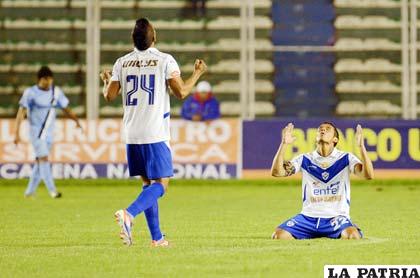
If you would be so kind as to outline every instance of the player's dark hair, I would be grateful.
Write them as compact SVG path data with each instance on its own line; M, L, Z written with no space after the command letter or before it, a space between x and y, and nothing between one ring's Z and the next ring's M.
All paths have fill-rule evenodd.
M38 80L45 77L53 77L53 73L49 67L47 66L43 66L38 70L37 74Z
M322 123L319 125L326 124L327 124L333 127L334 129L334 136L337 137L338 141L339 139L339 135L337 127L331 122L326 121ZM336 146L338 142L333 144L335 145L333 146Z
M133 43L137 49L142 51L148 49L152 44L154 40L154 31L152 26L147 18L141 18L137 20L134 28L132 34Z

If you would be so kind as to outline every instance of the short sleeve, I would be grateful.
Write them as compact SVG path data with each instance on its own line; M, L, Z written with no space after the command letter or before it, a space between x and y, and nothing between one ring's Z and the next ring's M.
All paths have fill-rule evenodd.
M167 80L170 79L178 77L181 75L181 72L179 67L175 59L170 55L167 56L170 56L166 59L165 76Z
M301 167L303 159L303 154L302 154L300 155L299 155L295 157L290 161L295 169L295 173L297 173L301 171Z
M348 155L349 160L349 164L350 172L353 173L354 173L354 171L355 165L359 164L363 164L362 163L359 158L358 158L354 155L350 153Z
M55 88L59 91L58 92L57 107L62 108L66 108L68 106L69 102L69 100L68 99L60 88Z
M19 101L19 106L23 107L27 109L29 109L30 104L31 100L30 90L29 88L25 90L20 100Z
M121 72L121 63L119 58L115 63L113 67L112 74L110 81L122 81L120 80Z

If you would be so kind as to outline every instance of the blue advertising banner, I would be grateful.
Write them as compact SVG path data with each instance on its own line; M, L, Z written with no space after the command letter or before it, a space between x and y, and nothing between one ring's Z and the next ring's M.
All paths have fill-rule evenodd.
M355 144L355 129L357 124L362 124L365 143L369 156L377 169L420 169L420 121L386 120L332 120L339 130L340 136L340 140L337 146L338 149L359 155L359 151ZM292 147L287 149L286 159L291 159L294 155L314 151L315 145L317 127L324 121L320 120L254 120L254 121L243 121L243 169L270 169L272 160L277 150L281 140L281 130L291 121L295 127L294 136L297 138Z

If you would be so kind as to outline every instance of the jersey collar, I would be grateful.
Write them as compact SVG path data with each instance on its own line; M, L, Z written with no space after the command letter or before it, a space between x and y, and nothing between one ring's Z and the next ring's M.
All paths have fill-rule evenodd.
M139 52L154 51L158 50L154 47L150 47L147 49L142 51L137 49L138 48L134 47L134 51Z
M333 151L331 153L328 157L336 157L338 156L338 152L337 148L334 147ZM317 151L318 150L314 150L313 153L313 157L315 158L319 158L324 157L320 155Z
M38 91L48 93L46 92L50 92L51 88L51 86L46 90L45 90L41 88L36 84L35 87Z

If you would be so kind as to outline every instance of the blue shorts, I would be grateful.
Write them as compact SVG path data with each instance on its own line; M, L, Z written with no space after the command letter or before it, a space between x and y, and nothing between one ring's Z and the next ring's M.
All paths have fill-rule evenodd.
M299 214L286 221L279 226L278 227L292 234L293 237L297 239L307 239L325 237L332 238L336 239L341 237L342 231L347 228L352 226L356 227L359 231L360 234L363 238L363 235L360 229L350 221L350 219L345 216L338 216L331 218L317 218L306 216L302 214Z
M127 144L126 146L128 166L130 176L141 176L145 177L149 179L155 179L173 176L172 157L171 152L168 146L165 142L157 142L159 143L147 144Z
M47 157L49 154L52 146L52 142L45 140L37 138L34 140L32 140L32 145L34 150L35 156L35 158Z

